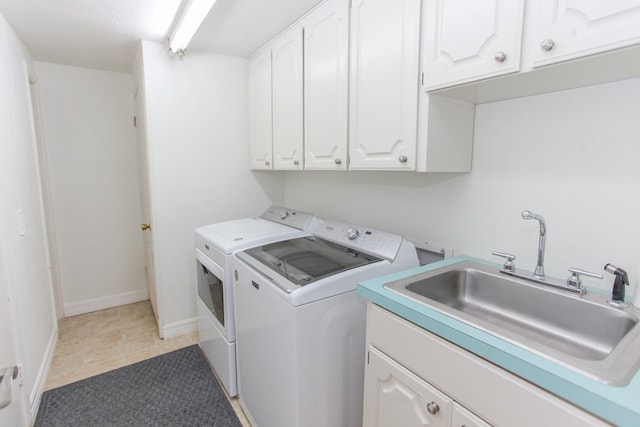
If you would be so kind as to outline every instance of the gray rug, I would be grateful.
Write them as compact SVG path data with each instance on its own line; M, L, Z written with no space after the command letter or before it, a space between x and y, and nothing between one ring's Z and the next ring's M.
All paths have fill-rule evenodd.
M102 374L45 392L34 425L46 427L141 426L195 426L240 427L239 421L198 346L195 345Z

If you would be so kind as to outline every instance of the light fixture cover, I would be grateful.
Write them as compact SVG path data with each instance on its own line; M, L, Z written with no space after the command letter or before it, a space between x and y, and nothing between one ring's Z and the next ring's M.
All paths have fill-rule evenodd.
M173 32L169 38L169 50L173 53L183 54L195 33L217 0L189 0L177 22Z

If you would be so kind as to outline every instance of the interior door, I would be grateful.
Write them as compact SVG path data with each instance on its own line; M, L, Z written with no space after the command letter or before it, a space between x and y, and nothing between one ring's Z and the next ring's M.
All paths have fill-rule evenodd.
M18 384L20 378L13 379L13 369L17 364L17 352L14 327L14 318L13 318L9 292L9 281L6 273L7 271L4 254L4 247L0 247L0 375L2 379L0 383L0 425L10 427L17 427L27 425L25 411L22 389ZM11 401L8 400L11 394Z
M151 218L151 210L149 184L148 156L146 127L144 83L141 79L135 98L135 103L136 117L135 121L137 138L138 152L138 167L141 207L141 229L144 251L145 273L147 284L149 297L158 326L159 336L163 337L159 299L156 286L153 252L153 238Z

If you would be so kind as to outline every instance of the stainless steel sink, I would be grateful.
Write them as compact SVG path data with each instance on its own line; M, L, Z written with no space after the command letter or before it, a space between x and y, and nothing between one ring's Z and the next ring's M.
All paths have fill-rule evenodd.
M591 292L582 296L538 285L500 273L498 268L471 261L465 261L387 284L386 288L410 298L442 313L546 357L605 383L620 385L627 384L640 366L640 326L638 322L639 311L633 307L622 309L614 308L606 304L606 296Z

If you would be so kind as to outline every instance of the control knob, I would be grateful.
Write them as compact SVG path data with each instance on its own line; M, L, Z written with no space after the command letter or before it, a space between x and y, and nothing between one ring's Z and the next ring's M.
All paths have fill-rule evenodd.
M280 214L280 218L283 220L287 218L289 216L289 212L287 211L281 211Z
M355 240L359 235L360 234L356 227L351 227L346 230L346 237L350 240Z

